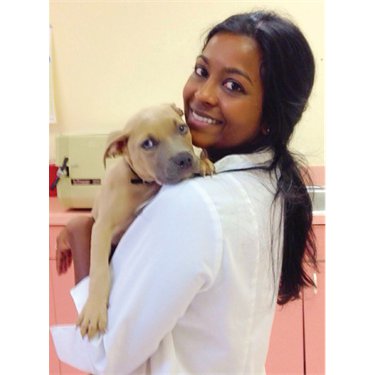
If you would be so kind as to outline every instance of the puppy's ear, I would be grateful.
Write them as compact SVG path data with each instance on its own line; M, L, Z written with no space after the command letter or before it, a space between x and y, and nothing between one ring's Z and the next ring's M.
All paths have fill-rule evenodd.
M107 142L107 146L104 153L103 158L104 166L106 166L106 158L111 157L115 157L123 154L128 142L129 134L123 131L116 131L109 134Z
M182 109L178 108L175 103L171 103L170 105L173 110L180 116L183 116L184 113Z

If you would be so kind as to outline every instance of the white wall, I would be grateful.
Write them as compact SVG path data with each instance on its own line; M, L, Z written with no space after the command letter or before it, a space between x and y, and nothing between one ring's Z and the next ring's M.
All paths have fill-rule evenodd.
M233 14L260 8L273 9L293 19L304 32L314 52L317 66L317 77L309 108L298 127L291 146L306 155L310 165L324 165L324 64L324 1L140 1L56 1L50 0L50 21L52 32L53 77L57 123L50 125L50 159L54 160L54 138L57 133L81 133L108 132L122 127L128 117L144 106L164 102L173 102L182 107L182 88L193 67L196 56L200 51L205 33L211 26Z

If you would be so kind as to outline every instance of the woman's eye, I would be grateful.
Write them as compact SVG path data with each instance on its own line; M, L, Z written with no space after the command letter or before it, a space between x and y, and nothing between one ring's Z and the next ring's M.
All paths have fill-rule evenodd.
M196 65L194 68L194 70L195 74L199 76L200 77L206 78L208 75L207 69L199 65Z
M146 150L149 150L153 148L157 145L157 143L154 139L150 138L149 138L145 140L144 140L141 145L142 148Z
M228 80L228 81L224 83L224 85L229 91L233 92L237 92L244 93L245 91L241 85L235 81L231 80Z
M188 131L188 126L185 124L180 124L179 126L178 124L178 129L180 133L181 134L183 135L187 133Z

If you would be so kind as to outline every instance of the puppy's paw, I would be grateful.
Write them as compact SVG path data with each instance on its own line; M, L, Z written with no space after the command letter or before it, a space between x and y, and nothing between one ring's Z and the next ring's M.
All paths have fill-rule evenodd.
M199 171L200 175L205 176L209 175L212 176L215 172L215 167L213 163L209 160L207 153L203 148L200 154L200 160Z
M81 313L78 317L77 324L80 328L81 334L83 338L86 334L90 340L98 334L103 333L107 326L107 304L100 303L88 300L85 305Z

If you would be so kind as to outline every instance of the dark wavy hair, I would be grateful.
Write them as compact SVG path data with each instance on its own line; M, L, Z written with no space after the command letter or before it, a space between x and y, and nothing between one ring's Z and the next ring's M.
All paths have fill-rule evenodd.
M303 287L315 285L305 269L305 263L310 263L312 267L317 268L315 239L312 229L312 203L306 187L305 182L311 183L310 177L302 159L301 155L292 154L288 147L291 136L305 109L313 86L315 71L314 57L306 39L298 27L289 20L269 11L255 11L231 16L211 29L206 38L203 49L215 34L226 32L234 34L249 36L257 42L262 54L260 73L264 91L261 125L269 129L269 134L263 137L259 143L250 145L248 151L252 152L268 147L272 148L274 152L274 158L270 166L266 169L277 176L277 188L275 198L281 194L284 201L284 222L283 257L280 283L277 302L281 305L298 298ZM281 172L276 175L276 169Z

